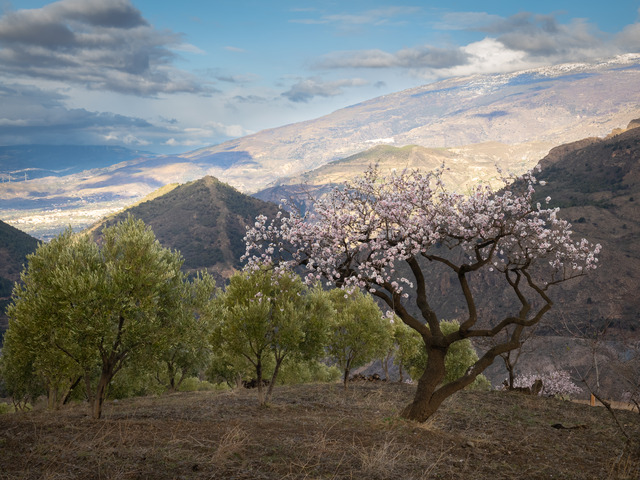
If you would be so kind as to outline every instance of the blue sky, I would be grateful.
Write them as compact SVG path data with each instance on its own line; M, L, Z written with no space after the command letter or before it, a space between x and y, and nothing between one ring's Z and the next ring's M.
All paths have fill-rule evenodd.
M109 144L164 153L188 151L268 128L310 119L374 97L458 75L503 72L567 62L589 61L619 54L640 52L640 2L625 0L606 2L562 1L432 1L398 2L370 0L315 1L311 0L183 0L179 2L151 0L62 0L55 2L26 0L0 3L0 144Z

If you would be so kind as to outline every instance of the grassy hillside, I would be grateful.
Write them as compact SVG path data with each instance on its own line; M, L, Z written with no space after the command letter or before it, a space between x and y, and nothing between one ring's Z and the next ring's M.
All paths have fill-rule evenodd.
M532 397L512 392L461 392L447 401L432 419L423 425L399 419L397 411L413 397L414 385L364 382L352 385L346 393L339 384L315 384L277 387L272 405L259 409L254 390L242 389L220 393L196 392L107 402L104 419L96 421L85 417L86 404L71 405L58 412L36 411L25 414L0 414L0 479L29 479L48 478L83 479L271 479L478 479L637 479L640 474L637 446L625 450L624 439L605 409L548 398ZM638 412L618 411L619 419L636 442L640 435Z

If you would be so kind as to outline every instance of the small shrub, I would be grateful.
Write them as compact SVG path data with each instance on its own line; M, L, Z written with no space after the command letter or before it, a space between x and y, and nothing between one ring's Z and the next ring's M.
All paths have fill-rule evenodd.
M0 401L0 414L4 414L11 413L15 412L15 408L11 405L6 403L1 403Z
M479 374L476 378L472 384L467 387L468 389L482 391L487 391L492 390L492 386L490 381L483 374Z
M203 391L224 390L228 388L223 385L217 385L209 382L205 380L201 380L196 377L188 377L183 380L179 387L179 391L184 392Z
M108 395L108 399L121 399L140 396L157 395L163 393L165 387L159 383L150 372L142 371L131 368L125 368L116 375L109 386Z
M284 364L280 373L278 383L285 384L294 384L318 382L336 382L341 376L341 370L336 366L328 366L321 362L313 361L307 362L292 362Z

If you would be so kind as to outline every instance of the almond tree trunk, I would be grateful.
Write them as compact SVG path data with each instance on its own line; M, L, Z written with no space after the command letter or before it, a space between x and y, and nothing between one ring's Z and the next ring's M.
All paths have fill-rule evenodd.
M445 365L445 358L448 349L432 347L428 349L428 359L426 368L419 380L413 402L405 407L401 414L402 418L423 422L427 420L435 412L447 396L437 394L438 387L444 379L446 374Z

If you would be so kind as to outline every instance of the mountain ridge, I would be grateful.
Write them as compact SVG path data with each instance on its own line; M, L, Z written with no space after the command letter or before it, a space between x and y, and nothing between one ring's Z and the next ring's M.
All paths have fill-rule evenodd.
M264 173L271 181L280 176L289 176L365 150L377 143L392 143L398 146L416 144L425 147L459 147L491 140L511 145L533 141L547 143L545 147L531 153L536 162L554 146L590 136L603 136L638 116L640 76L640 55L627 55L593 64L568 64L504 74L478 75L449 79L375 98L337 111L317 119L264 131L212 147L207 147L183 155L201 160L225 152L242 152L245 164L236 170L231 166L212 173L246 191L256 191L257 182L251 183L250 174L264 182ZM249 161L248 155L254 161L262 161L265 168L254 171L245 168ZM606 118L592 119L598 108L599 100L603 100ZM607 83L610 87L606 94L602 90ZM518 111L512 108L517 100ZM280 153L289 148L288 155ZM281 139L275 138L278 131Z
M277 206L243 194L227 184L211 176L206 176L201 179L176 186L168 192L120 212L93 226L90 230L92 237L99 239L102 229L124 219L129 215L139 218L152 228L157 238L164 246L180 251L184 259L184 269L188 272L204 269L213 274L218 282L224 282L240 265L240 259L245 250L243 239L247 226L252 225L257 215L262 214L272 217L277 214Z

